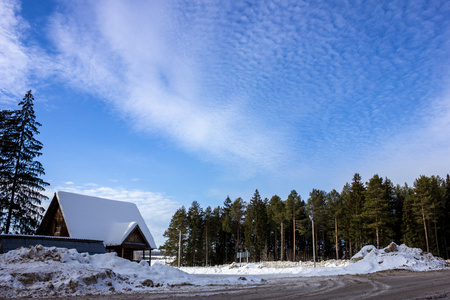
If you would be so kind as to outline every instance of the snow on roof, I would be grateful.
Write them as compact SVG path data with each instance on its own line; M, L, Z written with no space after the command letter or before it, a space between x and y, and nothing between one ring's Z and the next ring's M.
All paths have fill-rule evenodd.
M61 209L70 237L77 238L100 240L104 241L106 246L121 245L128 235L138 226L152 248L157 248L154 240L135 203L100 198L66 192L58 191L56 197Z

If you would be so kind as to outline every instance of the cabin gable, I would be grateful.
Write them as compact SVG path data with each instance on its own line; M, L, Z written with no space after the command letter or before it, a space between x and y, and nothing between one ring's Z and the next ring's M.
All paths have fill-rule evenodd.
M54 197L42 222L40 226L36 232L37 235L53 236L70 237L67 227L66 223L59 204L55 197Z
M139 227L140 226L136 226L136 227L125 239L122 245L124 246L126 245L141 246L146 248L150 248L150 246L142 232Z

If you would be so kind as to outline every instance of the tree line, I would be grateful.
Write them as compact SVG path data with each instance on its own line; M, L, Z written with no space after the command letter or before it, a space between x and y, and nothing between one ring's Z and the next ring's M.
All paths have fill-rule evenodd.
M28 91L22 101L18 103L20 109L14 110L0 110L0 230L4 233L34 234L41 220L44 210L41 205L41 201L48 198L42 194L48 184L40 178L44 173L44 169L41 163L35 159L41 155L42 143L38 141L35 137L39 133L38 129L41 125L36 119L34 108L34 98L30 90Z
M421 176L414 181L413 186L403 185L395 185L387 178L383 178L376 174L367 182L363 182L360 175L356 173L350 183L346 183L341 192L334 190L328 192L313 188L306 203L294 189L284 200L278 195L262 199L257 189L248 203L239 197L233 201L227 196L222 206L202 208L195 200L188 209L183 206L175 212L164 235L166 241L160 248L166 255L178 257L178 251L181 250L180 261L182 265L191 266L224 264L237 260L237 253L248 250L252 261L271 260L312 260L313 239L315 243L316 258L323 259L337 258L342 259L350 258L365 245L372 244L379 248L387 246L390 242L403 243L410 247L416 247L442 257L449 258L450 226L450 175L444 179L438 176ZM312 218L315 225L312 233Z

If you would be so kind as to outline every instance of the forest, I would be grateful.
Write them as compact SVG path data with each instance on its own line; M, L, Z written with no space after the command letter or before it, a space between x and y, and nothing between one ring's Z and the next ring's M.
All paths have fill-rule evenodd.
M313 259L313 248L316 252L315 259L349 259L365 245L373 245L379 248L384 247L392 242L418 248L444 258L449 259L450 228L449 224L450 210L450 177L448 173L445 179L438 176L419 176L412 185L395 185L387 178L383 178L376 174L365 183L357 172L350 183L346 183L341 192L313 189L306 201L293 189L285 200L277 195L262 199L257 189L248 203L240 197L232 201L228 196L222 206L202 208L195 200L188 209L183 206L175 212L164 235L167 241L159 248L165 255L177 257L180 250L180 264L186 266L198 266L226 264L237 260L237 252L250 251L250 261L277 260L304 261ZM314 220L314 234L312 227Z

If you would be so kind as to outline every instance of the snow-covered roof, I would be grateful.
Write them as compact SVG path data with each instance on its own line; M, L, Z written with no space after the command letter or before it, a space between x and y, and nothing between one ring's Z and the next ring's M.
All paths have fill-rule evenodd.
M105 246L121 245L130 233L138 226L152 249L157 247L154 240L144 220L135 203L100 198L66 192L59 191L55 194L66 224L70 237L77 238L100 240L104 241Z

